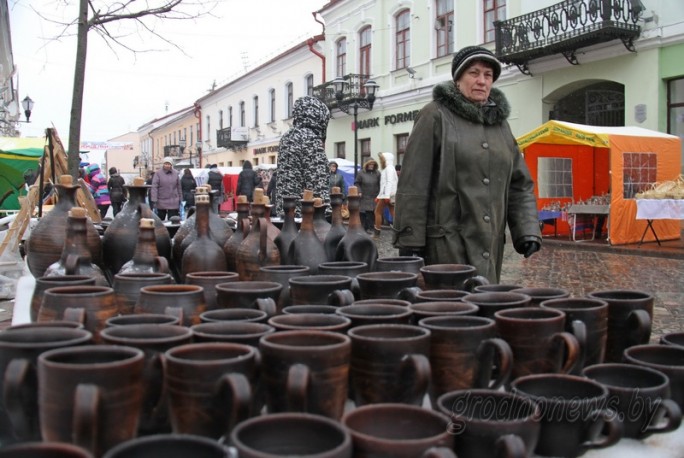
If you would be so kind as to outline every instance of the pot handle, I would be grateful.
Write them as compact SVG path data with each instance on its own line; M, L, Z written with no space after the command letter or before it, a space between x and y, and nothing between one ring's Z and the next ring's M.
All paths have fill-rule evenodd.
M229 413L228 419L226 423L226 431L225 436L229 437L232 430L238 423L250 417L252 409L252 389L250 384L245 375L238 373L230 373L222 376L218 383L217 392L217 396L222 405L227 405Z
M64 264L65 270L66 275L77 275L78 271L80 256L76 254L68 254Z
M463 284L463 290L469 292L473 292L476 287L490 284L489 280L483 276L477 275L465 280Z
M525 458L529 456L526 450L525 444L519 436L512 434L507 434L497 439L496 444L496 458Z
M38 417L37 388L37 375L35 369L33 369L29 361L25 359L13 359L7 367L4 376L4 404L16 435L19 439L30 438L31 432L31 419ZM36 387L35 390L25 388Z
M169 264L168 266L168 261L165 257L161 256L157 256L156 258L155 256L155 263L157 266L158 271L161 273L170 273Z
M574 320L571 322L572 334L577 340L579 345L579 349L578 360L574 368L571 373L576 375L580 375L583 368L585 366L587 349L586 347L587 343L587 332L586 325L583 321L579 320Z
M660 405L655 410L645 431L647 434L654 433L670 432L678 429L681 424L682 416L682 412L678 404L671 399L662 399ZM652 424L650 423L660 418L666 419L665 420L664 424Z
M457 458L453 450L452 450L447 447L432 447L422 453L421 458Z
M297 412L306 412L310 378L311 376L309 368L306 365L299 363L292 365L289 369L287 379L286 392L288 409Z
M556 341L560 340L560 342L565 348L565 353L566 357L561 368L560 373L568 374L575 369L579 361L580 351L580 346L576 337L567 332L561 332L554 335L552 339Z
M416 404L420 404L427 391L431 378L431 367L428 358L422 354L407 354L402 359L397 380L410 380L413 382L408 384L407 392L400 394L404 402Z
M627 319L630 329L629 337L630 341L629 346L644 344L648 343L650 338L652 324L650 316L646 310L639 309L630 311Z
M277 314L277 305L275 301L271 298L257 298L254 303L257 309L265 312L269 318Z
M509 345L505 340L498 338L491 338L483 341L479 346L476 352L476 356L479 363L478 368L474 382L474 387L479 388L497 389L508 382L511 375L513 364L513 354ZM499 369L497 378L492 381L492 368L496 362ZM495 362L495 354L498 358Z
M597 415L597 419L591 427L587 429L588 439L582 443L582 448L604 448L614 444L620 440L624 431L617 414L613 411L609 409L604 409L598 412L592 412L589 416Z
M90 451L94 454L99 454L98 449L98 441L97 432L99 428L98 424L100 407L100 390L95 384L79 384L76 389L74 396L73 439L75 444Z
M342 306L351 305L355 301L355 297L352 291L348 289L343 289L341 290L336 290L329 294L327 300L328 305Z

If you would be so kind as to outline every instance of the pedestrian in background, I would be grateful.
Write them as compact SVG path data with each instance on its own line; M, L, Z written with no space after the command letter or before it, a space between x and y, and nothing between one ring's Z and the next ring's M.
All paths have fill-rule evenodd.
M373 159L370 159L363 164L362 170L356 175L355 184L361 193L360 206L360 218L365 231L371 235L373 232L374 220L375 200L379 193L380 189L380 175L377 162Z
M507 224L515 251L528 257L540 249L541 239L533 181L507 121L511 108L503 92L491 87L501 74L501 64L488 49L470 45L457 52L452 59L452 80L438 84L433 89L433 100L421 109L415 120L403 159L396 200L396 216L393 223L395 247L400 248L400 254L414 253L423 257L426 264L467 264L475 266L478 273L493 283L499 283L504 252L505 232Z
M301 199L305 189L313 191L313 195L322 199L325 206L330 205L328 171L328 160L324 148L327 128L331 113L324 103L314 96L303 96L296 100L293 109L293 127L282 136L279 144L277 185L276 192L276 212L278 216L283 216L283 196L293 196L298 197L295 211L296 217L301 217Z
M217 214L221 203L223 203L225 191L223 181L223 174L219 170L217 164L212 164L209 171L208 175L207 182L210 185L213 192L212 206L212 210Z
M332 191L332 187L339 187L341 192L343 195L343 200L346 201L348 191L346 182L343 175L339 172L338 165L337 161L329 161L329 191Z
M243 164L243 169L238 176L236 191L237 196L246 195L249 202L253 202L253 195L255 188L260 187L262 183L262 179L253 169L252 164L249 160L245 160Z
M394 154L387 152L381 152L379 156L381 172L380 175L380 187L376 200L376 204L374 212L375 219L374 232L374 237L379 237L381 232L381 228L384 216L385 207L387 208L393 222L394 218L395 195L397 190L398 177L394 165Z
M183 206L186 217L187 219L188 210L195 205L195 198L194 194L197 186L197 182L193 176L191 171L189 168L185 168L183 174L181 178L181 187Z
M126 199L125 192L125 180L120 175L115 167L111 167L109 170L109 178L107 182L107 186L114 217L120 212Z
M276 192L277 180L277 168L272 174L268 183L266 191L267 196L271 205L271 216L276 216L275 205Z
M111 202L106 178L97 164L92 164L87 167L87 178L86 182L89 188L99 210L101 218L104 219L110 206Z
M151 195L151 201L160 219L163 221L168 217L170 219L175 216L180 216L180 205L182 194L178 172L173 167L173 159L169 157L164 158L162 167L155 173L152 180Z

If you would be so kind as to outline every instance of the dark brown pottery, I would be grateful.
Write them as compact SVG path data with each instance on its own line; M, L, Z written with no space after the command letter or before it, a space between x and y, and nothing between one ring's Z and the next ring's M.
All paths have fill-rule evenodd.
M338 187L333 187L330 193L331 211L331 226L323 242L328 262L335 261L336 257L337 246L346 233L346 228L344 224L341 209L343 202L343 195Z
M0 458L93 458L92 454L83 448L70 444L55 442L29 442L11 445L0 449Z
M217 304L219 308L237 309L236 308L261 310L272 316L277 313L277 301L280 295L282 288L281 283L266 281L236 281L238 282L220 283L215 286L217 293Z
M83 275L65 275L61 276L40 277L36 279L35 285L31 301L30 310L30 317L32 322L36 322L39 309L42 302L44 293L46 289L59 286L91 285L95 285L95 277Z
M443 301L456 301L461 302L461 299L471 293L461 290L446 289L428 290L422 290L417 287L413 288L407 288L402 291L399 297L413 303Z
M360 197L358 194L358 189L354 186L349 186L347 201L348 201L349 217L347 230L339 242L336 249L334 261L360 261L368 264L370 272L374 270L376 261L378 257L377 247L374 241L365 231L361 222L359 213L360 205Z
M356 277L359 284L361 299L392 299L397 298L401 295L401 291L407 288L411 288L417 286L419 274L401 271L379 271L360 274Z
M257 279L259 275L259 269L264 266L281 264L281 260L279 251L275 243L268 238L268 222L264 217L254 220L247 236L243 239L238 248L236 254L236 267L235 271L239 273L241 281L252 281ZM242 224L246 227L248 221L243 219Z
M193 272L214 271L227 271L227 264L223 248L224 239L220 245L217 240L211 239L209 223L210 208L209 197L206 195L196 195L195 229L197 236L189 245L182 254L181 271L181 278L183 282L188 274Z
M531 301L530 297L524 294L511 292L496 292L474 293L464 296L461 300L478 306L479 308L477 315L493 319L496 312L504 309L525 307L529 305Z
M471 291L478 286L490 283L485 277L476 275L477 270L474 266L465 264L432 264L420 268L426 290L432 290L443 289Z
M226 342L250 345L257 348L259 341L262 336L275 332L275 328L265 323L233 321L222 321L220 322L206 322L192 326L193 336L195 342Z
M135 307L135 313L149 313L166 314L170 313L181 318L181 324L184 326L189 326L200 323L200 314L206 311L203 288L196 285L156 285L141 287L138 301Z
M218 309L204 312L199 316L202 323L212 322L235 321L255 322L264 323L268 320L269 316L268 313L262 310L242 308L230 308L226 309Z
M150 325L180 325L180 317L164 314L143 313L139 314L120 315L110 318L106 321L106 327L113 327L135 325L145 324Z
M374 270L380 272L409 272L418 274L417 285L420 289L427 289L425 286L425 282L420 269L425 266L424 260L422 257L412 256L388 256L378 258L374 267Z
M311 313L328 314L335 314L340 307L335 306L331 305L314 305L309 304L305 305L291 305L283 308L282 313L285 314Z
M291 304L289 285L289 278L309 275L310 270L308 266L298 265L280 265L278 266L265 266L260 268L260 272L258 280L263 281L267 281L280 283L283 288L281 291L276 304L278 313L281 313L283 309Z
M228 271L236 272L236 268L237 252L240 245L246 236L249 230L249 226L242 223L248 221L250 205L245 196L238 196L236 204L237 212L237 224L236 229L227 239L223 246L224 253L226 257ZM178 259L181 259L183 253L178 253ZM176 257L175 252L174 253L174 257Z
M376 304L354 304L338 308L336 313L351 320L351 327L359 326L363 325L388 323L393 324L410 324L411 321L412 311L406 307L397 305L385 304L378 303Z
M486 285L481 285L474 288L473 292L508 292L522 287L521 285L513 284L490 284Z
M277 315L270 318L267 323L279 331L288 330L301 330L310 329L345 333L351 324L351 319L340 315L334 314L306 313L299 313L297 314L289 314Z
M206 310L213 310L218 308L216 285L220 283L225 283L239 281L239 276L236 272L218 271L197 271L195 272L190 272L185 275L185 283L188 284L201 286L204 291L204 297L206 305Z
M176 434L158 434L156 435L136 438L118 445L107 452L103 458L134 458L138 457L153 458L225 458L229 456L229 452L225 446L213 440L201 436Z
M412 324L418 324L419 321L424 318L434 316L451 316L468 315L472 316L477 314L479 308L476 305L468 303L456 301L435 301L431 302L420 302L409 305L409 309L412 311Z
M327 221L325 216L326 208L321 198L314 198L314 203L313 228L316 235L323 245L332 224ZM330 259L326 255L326 259ZM325 247L324 250L325 253Z
M297 206L298 196L283 196L283 207L284 213L282 230L274 240L274 241L280 253L281 259L281 263L284 265L293 265L292 260L289 255L291 242L297 237L298 229L295 219L295 210Z
M631 364L635 364L657 370L665 374L670 380L671 397L679 406L682 411L684 411L684 348L666 345L647 344L645 345L638 345L628 348L624 352L623 361Z
M126 273L170 273L169 264L167 258L159 255L157 248L154 219L149 218L141 218L137 241L132 259L126 262L117 273L121 274Z
M318 272L318 266L327 260L323 243L316 234L314 226L314 203L311 191L304 191L304 197L301 201L302 220L298 234L291 243L289 248L288 257L294 265L304 265L308 267L310 275L316 275Z
M347 276L339 275L307 275L289 278L289 286L290 300L293 305L320 304L321 305L349 305L354 302L354 296L351 290L352 284L352 278Z
M120 308L121 314L132 314L139 298L141 288L145 286L162 285L169 285L174 283L173 277L167 273L126 273L114 275L113 286Z
M570 296L570 292L563 288L541 287L525 287L516 289L511 291L528 295L531 299L529 306L539 306L543 301L553 299L567 298Z
M661 336L660 343L666 345L671 345L675 346L684 347L684 332L672 332L674 333L669 333Z

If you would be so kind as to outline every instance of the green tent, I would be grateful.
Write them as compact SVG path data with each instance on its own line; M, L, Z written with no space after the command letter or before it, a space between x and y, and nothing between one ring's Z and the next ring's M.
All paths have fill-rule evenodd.
M30 169L36 171L39 166L39 162L44 150L45 138L34 138L0 137L0 211L5 210L19 210L20 208L18 197L26 194L24 183L24 173Z

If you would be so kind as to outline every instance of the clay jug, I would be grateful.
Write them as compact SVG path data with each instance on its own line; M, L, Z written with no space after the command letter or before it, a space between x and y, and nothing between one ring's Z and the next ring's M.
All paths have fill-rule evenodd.
M280 264L280 254L277 247L274 242L268 239L268 224L266 218L260 218L253 221L253 224L248 234L240 244L237 250L236 257L236 270L242 281L248 281L257 280L259 273L259 269L263 266ZM242 220L243 228L243 233L248 223L248 219Z
M203 271L227 271L227 264L224 252L221 245L210 237L209 221L210 207L211 205L208 194L201 194L196 197L196 208L195 217L197 238L190 244L183 254L181 276L183 281L188 273Z
M346 233L346 228L343 223L343 219L341 209L343 202L343 195L340 191L340 187L333 187L330 196L332 210L331 221L331 226L324 240L324 246L326 253L327 261L330 262L335 261L337 246Z
M60 183L55 185L57 201L53 209L42 216L36 226L32 229L26 245L26 259L29 270L36 278L44 276L45 271L50 265L59 260L65 242L68 213L71 208L78 206L76 202L76 193L80 186L73 185L71 175L62 175L60 179ZM87 219L86 223L87 235L87 245L94 263L99 265L102 261L102 243L97 230L91 220Z
M128 200L104 232L103 245L104 266L109 272L117 273L125 263L133 258L137 243L139 226L141 218L153 219L155 226L155 236L158 254L170 261L171 253L171 239L168 231L161 219L153 213L145 201L149 185L145 185L143 177L135 177L133 185L125 186L128 192Z
M273 207L270 203L269 197L265 196L263 198L264 206L263 204L264 209L264 213L263 217L267 220L268 224L268 238L273 241L277 238L280 233L280 229L273 224L271 220L271 212Z
M246 196L238 196L237 201L237 225L236 229L223 245L223 248L227 263L227 271L236 272L236 264L237 250L249 231L249 224L243 227L242 220L248 220L249 216L250 206ZM243 232L244 228L247 232Z
M291 301L289 291L289 279L298 276L309 275L310 270L308 266L292 265L280 265L276 266L265 266L260 268L260 273L258 280L263 281L267 281L280 283L283 287L277 301L277 313L280 314L285 307L291 305Z
M359 211L360 207L360 197L356 186L350 186L348 194L349 221L347 230L337 246L335 260L340 261L359 261L367 263L370 271L374 271L375 262L377 258L377 248L374 241L365 231L361 223Z
M313 221L314 231L321 242L325 242L327 235L331 228L331 224L326 219L325 215L326 207L323 203L322 198L314 198L314 214Z
M296 196L284 196L283 198L284 222L280 234L276 237L274 241L281 255L281 263L284 265L291 265L291 259L289 259L289 248L292 242L296 237L298 233L298 229L295 220L295 213L297 198Z
M31 298L30 309L30 318L31 322L36 322L39 309L42 302L44 293L47 289L60 286L85 285L95 285L95 278L93 277L81 275L66 275L64 276L40 277L36 279L35 287Z
M45 277L72 275L83 275L95 278L96 285L103 286L110 286L103 272L97 265L93 264L90 252L87 246L87 230L86 228L87 220L85 208L75 207L69 211L67 221L66 236L60 259L48 267L45 272Z
M302 220L298 234L290 246L288 254L294 264L307 266L311 275L316 275L318 272L318 266L327 260L323 244L316 234L314 228L314 207L313 192L310 190L305 190L304 195L301 201L302 215Z
M127 273L170 273L167 259L158 255L156 241L154 220L149 218L141 218L137 242L133 258L124 264L118 273L120 274Z

